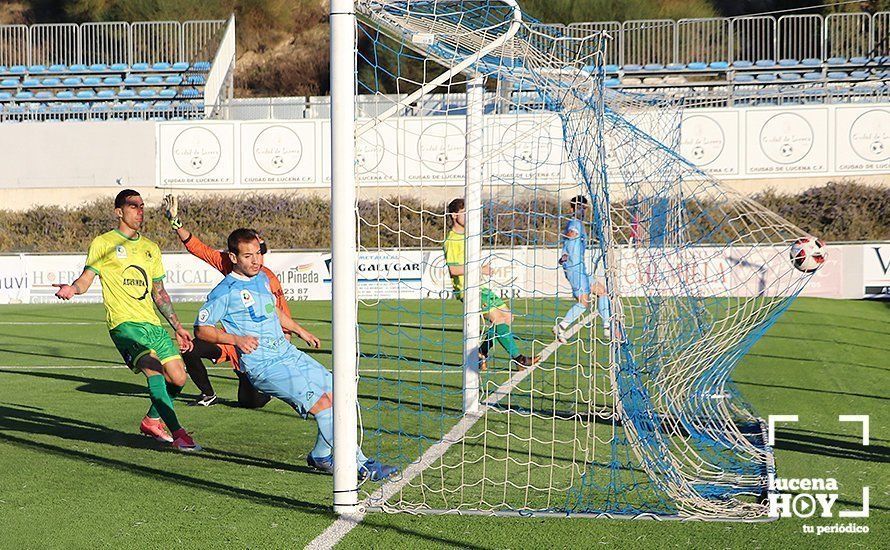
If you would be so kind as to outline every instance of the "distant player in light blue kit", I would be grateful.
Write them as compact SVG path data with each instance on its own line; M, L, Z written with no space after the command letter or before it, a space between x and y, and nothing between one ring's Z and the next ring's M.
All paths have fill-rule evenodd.
M275 297L271 291L269 278L261 271L262 265L259 242L255 231L241 228L229 234L227 246L233 269L211 292L199 312L195 325L196 337L211 343L235 345L238 350L239 363L252 385L259 391L282 400L291 405L303 418L312 414L318 425L318 433L315 446L306 458L310 467L329 473L333 472L333 447L332 375L325 367L292 345L285 337L282 328L297 333L293 320L277 314ZM358 449L359 475L375 481L384 479L397 472L396 468L368 458ZM224 331L215 327L218 322L222 323Z
M603 321L604 334L606 338L610 338L610 309L605 287L598 281L591 282L585 259L587 247L587 234L583 222L588 201L582 194L571 199L570 206L573 216L568 222L562 235L563 245L559 262L572 289L573 295L577 301L558 324L554 326L553 331L558 340L563 343L567 341L566 334L572 324L589 308L591 289L598 298L597 303L598 312ZM602 269L602 256L596 251L597 256L594 269L595 273Z

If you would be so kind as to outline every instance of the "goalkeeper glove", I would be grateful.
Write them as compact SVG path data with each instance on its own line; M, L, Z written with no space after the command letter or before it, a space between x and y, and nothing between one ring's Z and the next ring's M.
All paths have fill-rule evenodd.
M172 229L175 230L181 229L183 225L178 215L178 199L173 195L168 193L163 200L165 215L169 221Z

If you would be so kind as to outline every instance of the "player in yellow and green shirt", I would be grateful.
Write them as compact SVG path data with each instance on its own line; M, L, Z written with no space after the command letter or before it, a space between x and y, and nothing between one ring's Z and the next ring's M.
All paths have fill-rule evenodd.
M115 199L114 211L119 220L118 228L96 237L90 244L86 264L82 273L72 284L58 284L57 298L65 300L87 292L96 276L100 276L107 323L111 338L127 365L136 373L143 373L147 379L151 406L140 426L141 433L171 444L175 448L186 451L201 450L179 422L174 409L173 401L188 379L180 353L192 348L192 337L179 321L163 283L165 276L159 246L138 233L143 224L144 203L138 192L129 189L120 192ZM174 343L159 321L155 305L174 329L178 346Z
M497 341L508 353L512 361L521 367L526 368L535 364L537 359L527 357L521 354L511 331L512 313L504 301L487 287L483 286L480 290L481 313L491 325L486 330L479 348L480 362L480 370L485 370L489 351L493 340ZM444 243L444 256L451 278L455 297L463 302L465 263L465 231L466 219L465 202L463 198L455 198L447 205L447 216L450 220L451 226ZM489 265L482 265L481 270L482 275L491 276Z

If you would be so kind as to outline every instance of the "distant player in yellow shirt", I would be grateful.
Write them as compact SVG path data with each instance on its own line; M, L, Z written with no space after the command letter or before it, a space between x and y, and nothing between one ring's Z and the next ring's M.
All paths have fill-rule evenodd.
M57 298L66 300L88 291L96 276L100 276L107 323L111 338L127 365L135 372L146 375L151 405L140 426L140 432L157 440L171 443L174 448L185 451L201 450L180 424L175 413L173 401L188 379L180 353L192 348L192 336L183 327L174 311L171 300L163 285L165 275L159 247L139 233L143 223L144 203L138 192L126 189L115 197L114 212L119 220L118 228L98 236L91 242L85 267L81 275L71 284L58 284ZM160 322L152 304L156 306L174 329L178 346L174 344Z
M521 368L528 368L537 363L538 359L525 356L521 354L511 331L512 313L504 301L487 287L479 288L482 316L492 324L486 330L479 347L480 370L486 370L487 357L494 339L508 352L512 361ZM451 229L447 235L443 246L445 259L456 298L463 301L465 264L466 219L465 202L463 198L455 198L448 204L446 216L451 221ZM481 270L482 275L491 275L489 265L482 265Z

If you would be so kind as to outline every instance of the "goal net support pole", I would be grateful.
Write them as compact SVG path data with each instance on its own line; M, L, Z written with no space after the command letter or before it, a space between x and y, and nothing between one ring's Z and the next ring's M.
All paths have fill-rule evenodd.
M355 56L356 20L353 0L332 0L330 10L331 32L331 148L333 159L331 177L332 302L334 434L334 511L339 514L354 514L358 508L357 463L357 331L356 272L357 251L356 234L356 209L354 134L355 130Z

